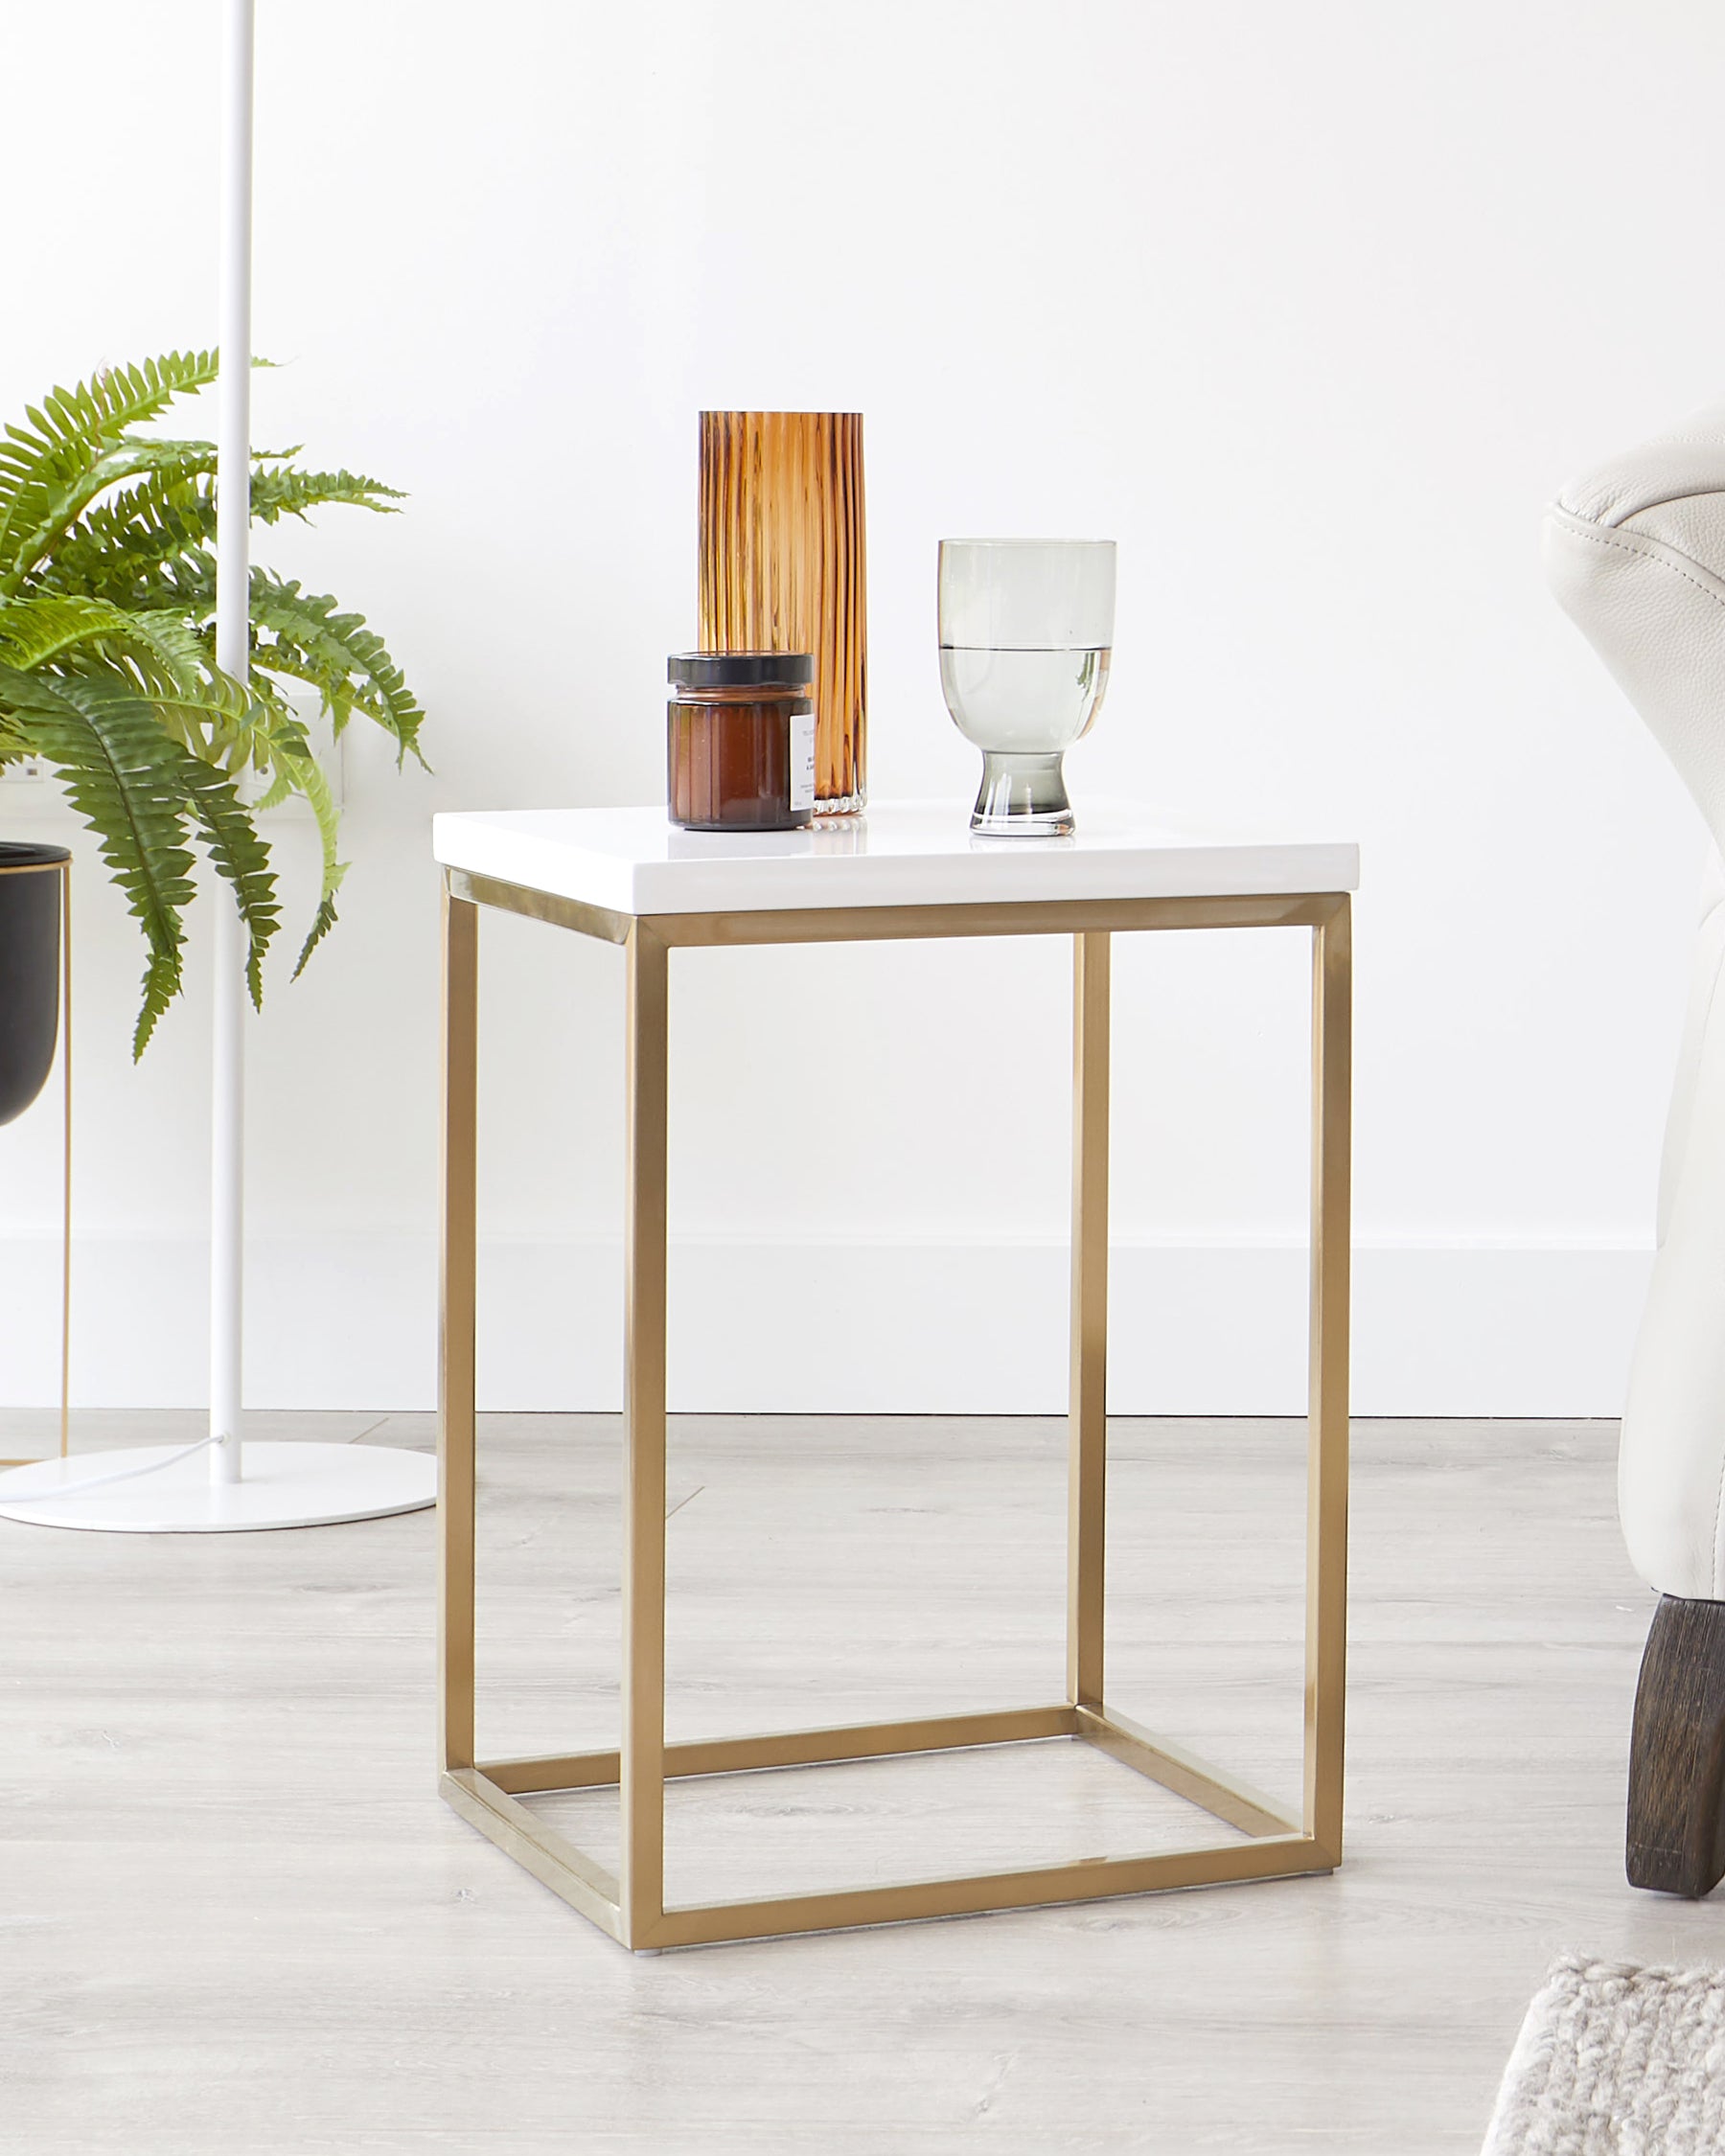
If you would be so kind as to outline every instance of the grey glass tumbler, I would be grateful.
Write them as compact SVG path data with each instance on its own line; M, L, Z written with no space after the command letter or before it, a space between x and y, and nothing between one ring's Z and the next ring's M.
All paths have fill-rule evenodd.
M958 730L983 753L983 774L971 823L976 832L999 836L1060 836L1074 828L1063 772L1063 753L1091 728L1105 692L1113 651L1116 544L1109 540L1011 539L946 539L939 545L939 651L942 690Z

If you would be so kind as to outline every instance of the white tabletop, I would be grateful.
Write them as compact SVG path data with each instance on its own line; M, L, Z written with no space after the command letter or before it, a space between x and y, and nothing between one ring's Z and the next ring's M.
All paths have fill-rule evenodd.
M799 831L733 836L686 832L669 823L664 807L439 814L433 819L434 857L444 865L628 915L1076 899L1283 894L1352 890L1359 880L1355 843L1240 835L1119 804L1076 807L1077 834L1068 838L980 838L970 833L968 803L872 803L863 814Z

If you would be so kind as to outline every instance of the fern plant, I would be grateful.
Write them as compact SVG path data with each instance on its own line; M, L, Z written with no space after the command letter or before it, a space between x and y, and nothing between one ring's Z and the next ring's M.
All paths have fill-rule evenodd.
M216 380L217 353L179 353L103 371L70 390L55 389L0 437L0 763L37 756L56 768L140 925L149 951L133 1049L139 1055L182 982L186 908L194 897L195 848L208 856L247 930L246 983L261 1008L264 957L281 921L275 876L255 814L294 793L305 797L323 843L320 899L295 966L295 978L335 920L335 899L345 866L337 857L337 808L284 684L313 686L338 735L356 714L381 726L396 740L399 765L419 752L420 707L383 644L359 616L260 566L250 570L249 682L243 687L216 666L216 447L138 431L174 401ZM298 470L294 450L253 454L251 517L266 524L332 503L388 513L400 493L364 475ZM249 771L257 797L247 805L239 782Z

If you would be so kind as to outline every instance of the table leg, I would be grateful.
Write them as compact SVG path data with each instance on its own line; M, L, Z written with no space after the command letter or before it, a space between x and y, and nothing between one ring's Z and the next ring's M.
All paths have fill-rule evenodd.
M1312 1189L1306 1659L1303 1828L1336 1863L1342 1854L1346 1614L1347 1488L1349 1431L1348 1372L1351 1035L1351 904L1345 894L1314 931Z
M1346 896L1162 904L1119 925L1169 929L1300 924L1315 927L1310 1454L1304 1818L1168 1739L1104 1711L1110 930L1085 928L1074 934L1074 1090L1068 1700L1057 1705L690 1743L664 1742L668 938L680 925L637 918L623 932L628 971L625 1505L622 1735L616 1751L473 1760L474 1234L475 1219L476 899L448 899L445 915L443 1321L440 1356L442 1793L459 1813L610 1935L641 1951L1330 1870L1341 1859L1346 1537L1350 914ZM1081 1737L1212 1814L1233 1831L1224 1843L856 1889L664 1907L664 1778L998 1745L1055 1737ZM538 1792L621 1785L622 1854L618 1875L580 1850L525 1800ZM921 914L884 929L877 907L857 934L936 932ZM1011 927L1071 932L1028 907Z
M625 1441L623 1605L623 1715L620 1766L622 1919L626 1943L640 1948L663 1916L666 1271L667 1180L668 949L647 922L636 921L627 944Z
M439 1640L440 1761L444 1771L472 1768L474 1755L474 1609L476 1142L477 906L445 892L443 915L443 1058L439 1420Z
M1110 933L1087 930L1074 936L1073 1153L1071 1255L1069 1528L1068 1698L1100 1713L1104 1696L1104 1607L1106 1522L1106 1391L1109 1224Z

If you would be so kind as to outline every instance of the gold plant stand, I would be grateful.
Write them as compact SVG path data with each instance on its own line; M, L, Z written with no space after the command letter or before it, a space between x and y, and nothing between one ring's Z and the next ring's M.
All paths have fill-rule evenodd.
M61 1184L60 1341L58 1443L58 1457L65 1459L69 1452L69 1407L72 1240L72 1102L73 1096L71 926L71 860L69 852L65 860L28 866L0 868L0 874L54 874L60 882L60 1007L58 1046L61 1070L62 1164ZM26 1458L0 1458L0 1471L35 1464L35 1455Z

